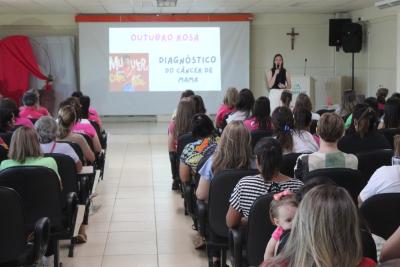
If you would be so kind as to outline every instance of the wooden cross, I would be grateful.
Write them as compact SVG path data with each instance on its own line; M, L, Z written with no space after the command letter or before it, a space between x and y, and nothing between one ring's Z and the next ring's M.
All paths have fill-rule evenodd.
M287 33L287 35L291 37L291 49L294 50L294 44L295 38L298 34L299 36L299 33L296 33L294 28L292 28L291 32Z

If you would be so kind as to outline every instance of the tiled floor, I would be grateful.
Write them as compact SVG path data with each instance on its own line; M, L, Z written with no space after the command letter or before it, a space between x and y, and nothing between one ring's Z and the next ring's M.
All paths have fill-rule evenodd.
M193 242L196 233L191 229L192 220L183 214L183 202L180 195L171 191L170 167L167 149L166 123L141 123L109 123L105 126L109 133L108 147L104 180L100 183L97 189L98 195L95 199L95 204L100 207L97 212L90 217L88 229L88 243L76 246L74 258L67 258L67 250L64 245L61 252L63 267L114 267L147 267L188 266L197 267L208 266L205 254L194 249Z

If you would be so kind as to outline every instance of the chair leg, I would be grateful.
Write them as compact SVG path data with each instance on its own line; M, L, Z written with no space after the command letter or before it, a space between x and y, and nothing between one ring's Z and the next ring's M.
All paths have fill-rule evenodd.
M58 267L60 266L59 251L59 240L53 240L53 244L54 256L54 267Z
M213 267L213 258L210 247L207 243L206 245L207 253L208 261L208 265L209 267Z
M71 239L69 249L68 257L73 257L74 255L74 247L76 243L76 238L74 237L72 238Z
M92 201L88 200L86 204L84 216L82 224L83 223L84 225L88 225L88 221L90 208L90 202Z

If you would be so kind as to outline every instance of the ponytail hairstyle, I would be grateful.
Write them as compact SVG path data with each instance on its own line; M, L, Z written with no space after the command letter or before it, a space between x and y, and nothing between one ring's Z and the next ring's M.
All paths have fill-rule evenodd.
M266 182L270 182L274 174L280 173L280 169L283 159L281 146L276 138L268 137L263 139L259 142L258 142L255 148L255 153L257 157L257 162L260 169L261 174Z
M281 147L284 151L292 151L293 147L292 131L294 127L294 120L293 115L290 109L286 107L277 107L272 114L272 121L274 129L274 134L279 143Z
M292 100L292 93L288 90L284 90L281 95L280 101L281 100L283 106L289 108L290 104Z
M376 128L376 122L377 120L376 115L373 109L364 104L357 104L354 110L353 114L353 118L356 131L360 136L362 138L363 138L369 133L375 130Z
M269 127L270 127L271 122L270 113L270 102L268 98L264 96L258 98L255 102L253 113L253 115L255 118L255 120L258 125L259 129L265 130Z
M58 116L57 118L59 129L59 139L63 139L68 136L68 135L71 131L72 128L77 121L77 118L75 108L69 105L67 105L61 107L58 112Z

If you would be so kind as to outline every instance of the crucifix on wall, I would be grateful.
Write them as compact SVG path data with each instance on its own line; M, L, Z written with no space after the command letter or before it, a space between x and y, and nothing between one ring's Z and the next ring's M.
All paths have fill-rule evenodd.
M298 34L299 36L299 33L296 33L294 28L291 29L291 32L287 33L287 35L291 37L291 49L294 50L294 44L295 38Z

